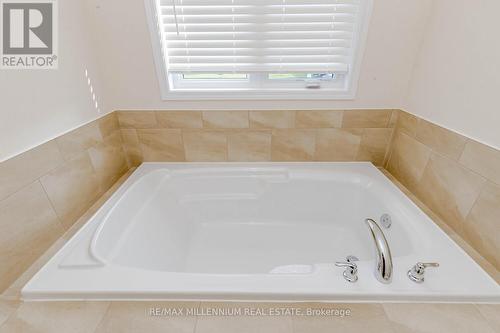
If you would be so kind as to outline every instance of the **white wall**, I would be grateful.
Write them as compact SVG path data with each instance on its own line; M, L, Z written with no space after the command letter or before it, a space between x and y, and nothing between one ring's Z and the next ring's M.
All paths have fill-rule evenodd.
M406 94L412 68L423 33L430 6L431 0L405 0L403 5L401 0L375 0L374 11L372 17L359 84L358 94L355 100L349 101L231 101L173 101L165 102L160 99L160 91L153 61L150 36L145 15L144 0L127 1L125 6L123 0L100 1L100 9L96 11L100 39L99 50L106 60L102 71L107 83L106 95L112 100L114 108L119 109L257 109L276 108L280 109L299 108L400 108Z
M495 147L500 148L500 111L496 99L500 85L500 45L498 41L500 0L376 0L372 17L357 98L351 101L234 101L228 102L206 101L165 102L161 99L151 51L150 35L146 24L143 0L59 0L60 21L59 42L60 63L58 71L0 71L0 161L47 141L115 109L238 109L297 108L404 108L417 115ZM101 104L101 114L94 108L84 73L87 67Z
M439 0L434 2L432 13L420 52L413 73L405 109L412 113L467 136L500 149L500 105L499 101L500 85L500 21L498 17L500 10L500 0Z
M58 136L72 129L101 116L105 111L110 111L111 107L102 100L103 94L99 78L96 57L91 39L92 35L89 25L87 1L77 0L58 1L59 11L59 70L0 70L0 162ZM100 105L101 115L95 108L85 75L86 68L90 77Z

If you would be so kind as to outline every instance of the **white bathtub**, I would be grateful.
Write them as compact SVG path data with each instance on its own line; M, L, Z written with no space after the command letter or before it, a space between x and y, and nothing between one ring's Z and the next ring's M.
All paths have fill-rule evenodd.
M84 226L32 279L22 290L23 299L30 300L92 299L191 299L328 301L367 302L371 301L482 302L496 303L500 301L500 286L381 173L369 163L313 163L218 164L150 163L141 166ZM364 220L370 218L378 221L384 213L392 217L392 226L384 231L392 253L394 267L392 283L383 285L374 276L375 257L374 244ZM359 280L354 283L347 282L342 275L344 269L334 266L334 262L343 260L350 254L358 257ZM416 262L439 262L440 267L427 269L424 283L418 284L408 279L407 272Z

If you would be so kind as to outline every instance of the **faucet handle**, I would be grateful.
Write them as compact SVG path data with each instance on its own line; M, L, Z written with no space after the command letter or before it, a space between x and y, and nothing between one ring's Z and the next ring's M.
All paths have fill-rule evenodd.
M425 263L419 262L409 270L407 274L410 279L411 280L417 283L421 283L424 282L424 278L425 268L432 267L439 267L439 263Z
M355 261L359 261L359 260L356 256L350 255L349 254L346 258L346 261L350 263Z
M349 268L353 270L357 270L357 265L355 263L347 262L335 262L335 266L340 267L344 267Z
M357 273L357 266L354 262L359 260L358 258L352 255L350 255L346 257L346 261L344 262L337 262L336 261L335 266L340 267L346 267L356 271Z
M353 262L359 260L357 257L353 256L348 256L345 262L335 262L335 266L340 267L344 267L346 268L344 272L343 273L344 278L349 282L356 282L358 279L357 272L358 272L357 268L357 264Z

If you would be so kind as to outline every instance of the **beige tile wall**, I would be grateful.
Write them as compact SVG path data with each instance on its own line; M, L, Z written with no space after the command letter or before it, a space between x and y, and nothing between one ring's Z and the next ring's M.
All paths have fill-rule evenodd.
M116 114L113 113L50 141L0 164L0 291L4 290L23 272L87 210L128 168L122 145L122 139Z
M153 111L119 111L118 115L125 149L130 165L137 165L142 161L370 161L380 166L384 163L393 131L393 110L347 110L345 111Z
M499 151L402 111L398 112L394 138L386 169L393 175L480 253L498 269L500 269L500 151Z

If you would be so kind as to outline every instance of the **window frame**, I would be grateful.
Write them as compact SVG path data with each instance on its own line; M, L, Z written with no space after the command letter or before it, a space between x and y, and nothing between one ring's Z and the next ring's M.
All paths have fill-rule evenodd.
M170 88L174 86L172 78L167 71L167 62L164 55L163 34L158 22L159 4L158 0L144 0L146 13L151 39L153 57L160 89L161 99L165 101L170 100L246 100L250 99L271 100L352 100L356 96L363 58L373 6L373 0L366 0L364 19L361 23L360 33L356 35L354 41L357 46L353 61L352 72L344 79L345 88L341 90L325 89L288 88L283 86L292 86L285 80L281 81L282 87L278 88L278 81L271 83L271 79L267 79L269 88L263 89L248 88L242 85L236 89L230 89L224 88L222 83L226 83L229 81L212 79L211 84L219 85L220 89L204 89L196 88L191 81L190 86L182 90ZM268 75L264 73L250 73L249 80L260 75ZM246 80L235 80L231 83L241 82Z

